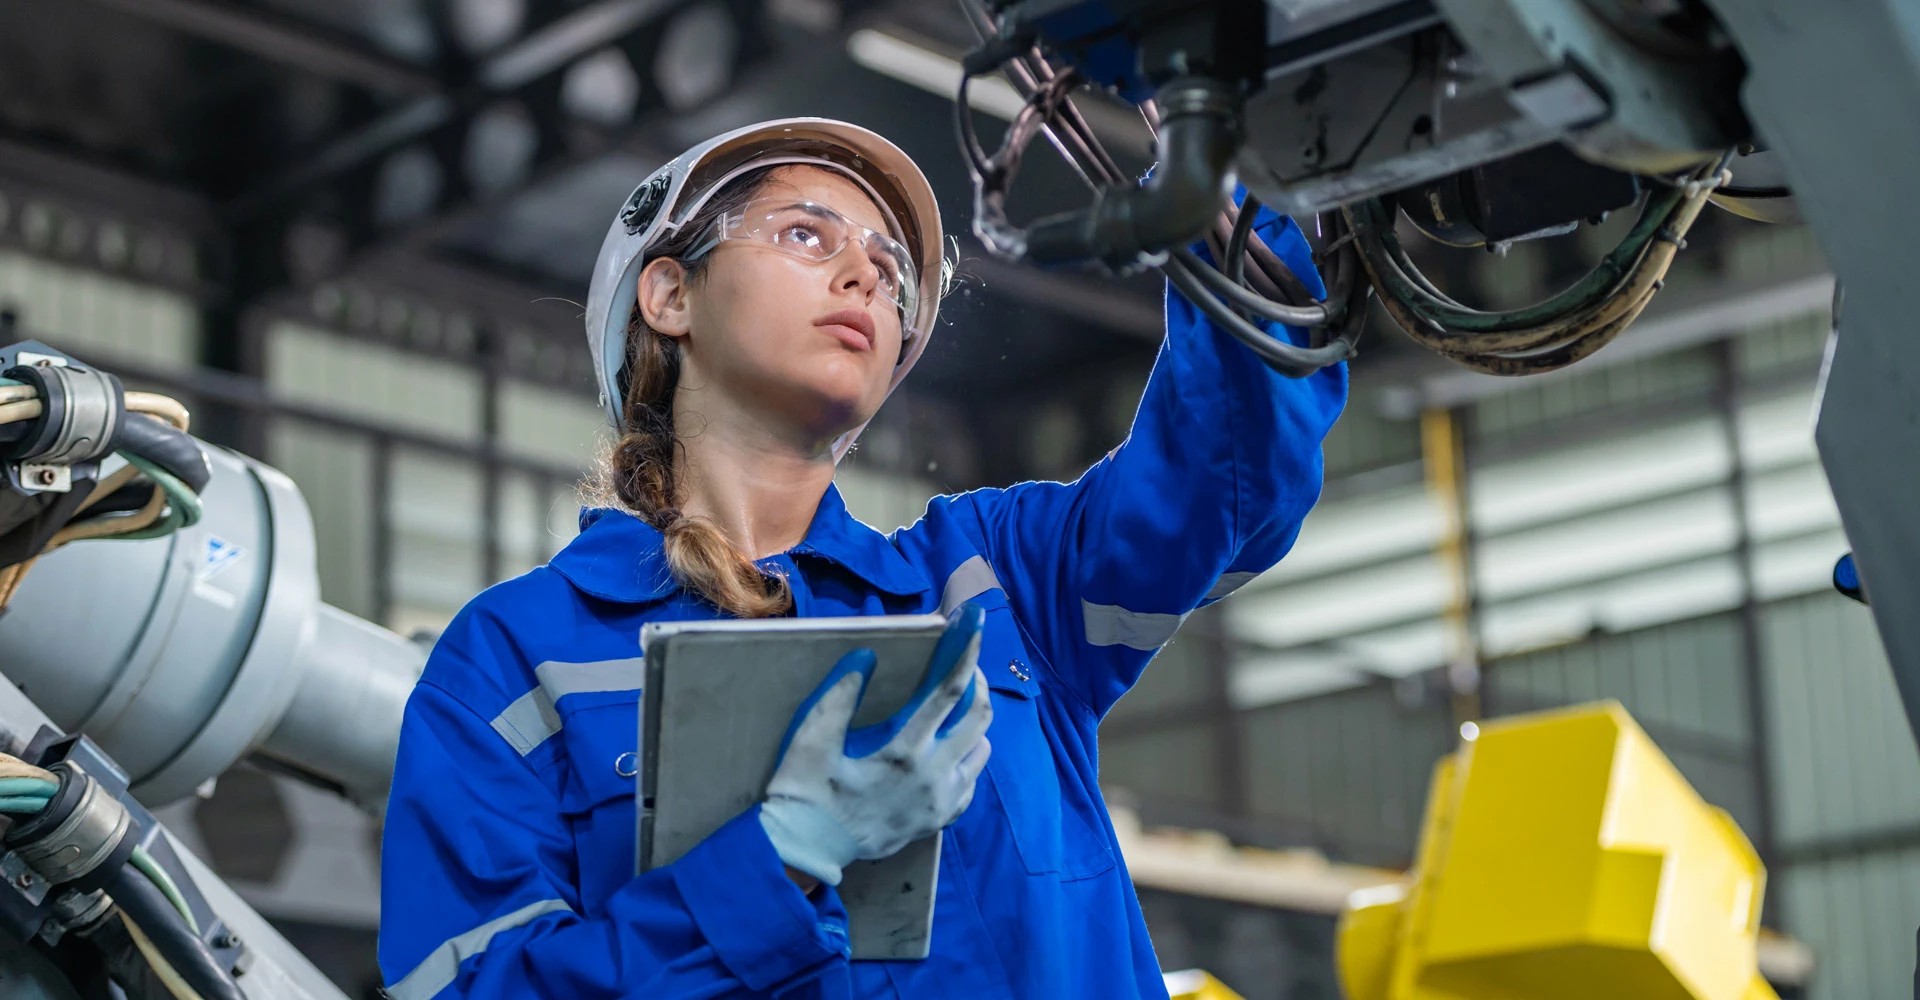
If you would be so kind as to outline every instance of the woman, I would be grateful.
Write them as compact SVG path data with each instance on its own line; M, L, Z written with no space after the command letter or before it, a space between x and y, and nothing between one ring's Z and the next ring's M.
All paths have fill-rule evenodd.
M885 139L852 125L804 118L752 126L700 145L641 185L612 226L595 275L586 323L610 417L621 431L607 480L616 502L582 513L582 533L547 566L483 593L448 626L407 709L386 829L380 962L396 1000L639 997L1165 997L1159 970L1097 786L1096 726L1187 614L1271 566L1288 550L1321 485L1320 442L1345 400L1344 369L1285 380L1176 296L1167 300L1168 333L1128 440L1073 484L1031 483L935 499L920 522L885 536L851 518L831 482L836 462L927 345L941 288L941 234L932 192L917 167ZM980 677L989 693L961 706L977 726L945 724L929 752L942 781L863 787L847 809L805 800L809 779L782 764L770 803L746 812L673 864L634 877L633 771L642 623L687 618L948 612L969 601L986 609L976 654L951 675ZM881 848L862 842L858 816L920 793L944 839L931 956L920 962L848 962L836 864ZM1292 222L1269 216L1256 231L1319 293L1305 241ZM845 717L814 712L797 722L844 732Z

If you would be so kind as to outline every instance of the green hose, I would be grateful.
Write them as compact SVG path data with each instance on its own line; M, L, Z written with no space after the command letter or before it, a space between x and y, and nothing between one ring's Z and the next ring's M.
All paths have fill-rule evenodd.
M1393 214L1378 198L1359 203L1352 212L1361 234L1359 243L1380 277L1395 286L1384 290L1445 333L1494 333L1520 331L1552 323L1604 302L1627 276L1685 199L1685 190L1669 186L1654 193L1632 230L1599 264L1575 285L1540 303L1514 310L1489 312L1471 309L1412 284L1400 262L1405 256L1393 228Z
M189 905L174 880L143 847L136 846L128 863L152 882L182 916L190 931L197 936L201 932Z
M117 540L132 540L161 537L198 522L201 518L203 510L200 498L178 478L150 461L127 452L120 452L121 456L161 488L167 495L169 509L164 516L151 525L126 534L113 536Z

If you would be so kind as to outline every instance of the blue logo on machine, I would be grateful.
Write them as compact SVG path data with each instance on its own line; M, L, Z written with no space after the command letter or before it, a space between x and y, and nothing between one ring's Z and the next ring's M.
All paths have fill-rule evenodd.
M207 535L205 542L205 548L202 565L198 577L203 580L213 576L239 559L246 552L243 548L213 535Z

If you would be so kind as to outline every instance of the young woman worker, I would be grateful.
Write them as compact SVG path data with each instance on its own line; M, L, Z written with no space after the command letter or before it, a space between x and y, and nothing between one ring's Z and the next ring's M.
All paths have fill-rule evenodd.
M1347 394L1343 366L1297 381L1279 376L1175 294L1167 298L1167 334L1128 440L1074 483L1034 482L935 499L919 522L886 536L852 518L832 483L837 461L927 346L943 284L941 227L931 189L916 165L883 137L845 123L797 118L743 128L697 146L641 184L612 225L593 277L586 328L618 440L610 456L607 505L583 512L581 534L546 566L476 597L446 629L407 708L386 825L380 962L395 1000L478 1000L719 997L1164 998L1161 975L1097 785L1096 727L1187 614L1271 566L1288 550L1321 485L1320 445ZM764 800L674 863L635 877L633 778L642 623L699 618L951 612L967 603L982 609L955 615L940 690L885 750L860 758L841 751L860 681L831 686L805 714ZM930 958L912 962L850 962L838 884L841 866L934 833L944 837ZM1319 294L1307 243L1291 221L1269 216L1256 232Z

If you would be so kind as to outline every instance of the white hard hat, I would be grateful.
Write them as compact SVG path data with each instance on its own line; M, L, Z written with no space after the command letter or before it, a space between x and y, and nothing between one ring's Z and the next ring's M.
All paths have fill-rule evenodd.
M893 373L888 392L899 385L927 345L944 288L942 228L932 188L917 165L896 146L874 132L852 124L820 118L789 118L760 123L728 132L697 145L659 169L635 189L612 222L596 262L588 296L585 325L603 407L616 430L622 430L627 327L637 304L637 282L649 249L681 227L725 184L749 170L780 164L808 164L829 168L851 178L872 196L919 267L918 308L912 327L903 331L903 354ZM842 457L862 428L855 428L834 443L835 459Z

